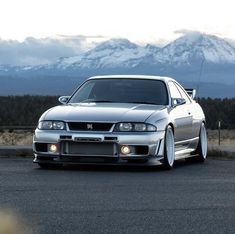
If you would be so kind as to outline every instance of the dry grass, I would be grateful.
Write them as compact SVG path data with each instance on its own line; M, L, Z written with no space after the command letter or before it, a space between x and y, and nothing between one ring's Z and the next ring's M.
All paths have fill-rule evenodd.
M235 146L235 130L221 130L220 137L221 142L220 143L221 146ZM219 135L218 130L208 130L208 140L209 144L211 147L218 146L218 141Z
M220 146L219 143L219 135L218 130L208 130L208 143L209 147L208 154L209 157L215 157L221 159L235 159L235 130L221 130L220 135Z
M33 132L22 130L15 130L13 131L5 130L1 132L0 133L0 145L32 145Z

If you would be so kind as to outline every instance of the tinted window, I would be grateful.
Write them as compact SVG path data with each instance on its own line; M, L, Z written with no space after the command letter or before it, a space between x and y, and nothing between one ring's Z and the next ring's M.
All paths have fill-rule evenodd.
M168 84L169 84L170 94L171 92L171 98L182 98L182 97L179 91L173 82L170 81Z
M90 80L83 84L71 98L70 103L89 102L108 102L131 103L150 103L160 105L168 105L168 96L166 87L164 82L156 80L132 79L114 79L100 79Z
M190 99L189 98L183 89L177 84L175 84L180 92L183 99L184 98L186 101L186 103L191 103Z

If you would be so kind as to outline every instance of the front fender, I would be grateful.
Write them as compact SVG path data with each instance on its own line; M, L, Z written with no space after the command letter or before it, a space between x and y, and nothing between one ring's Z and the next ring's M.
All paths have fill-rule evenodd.
M167 125L170 123L168 110L169 109L165 108L162 110L157 112L150 116L146 122L147 122L156 126L158 131L165 131Z

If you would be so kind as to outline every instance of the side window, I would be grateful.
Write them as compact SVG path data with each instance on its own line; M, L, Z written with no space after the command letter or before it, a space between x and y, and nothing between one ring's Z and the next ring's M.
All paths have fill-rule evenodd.
M182 98L182 97L179 91L173 82L170 81L168 84L169 84L170 94L171 92L171 98Z
M191 103L190 99L189 98L183 89L177 84L175 84L180 92L182 96L186 101L187 104Z

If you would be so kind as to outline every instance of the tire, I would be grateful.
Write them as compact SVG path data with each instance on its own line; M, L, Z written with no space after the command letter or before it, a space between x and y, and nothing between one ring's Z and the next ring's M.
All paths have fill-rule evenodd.
M169 169L173 168L175 159L175 148L174 135L173 130L171 126L168 126L166 130L164 144L164 157L163 162L165 169Z
M199 136L199 142L197 148L195 152L196 156L195 155L195 160L199 162L204 162L207 156L207 149L208 145L207 140L207 134L206 130L205 123L202 123L201 126Z
M64 165L62 164L57 164L43 163L39 163L37 164L41 167L39 168L46 169L58 169L62 167Z

